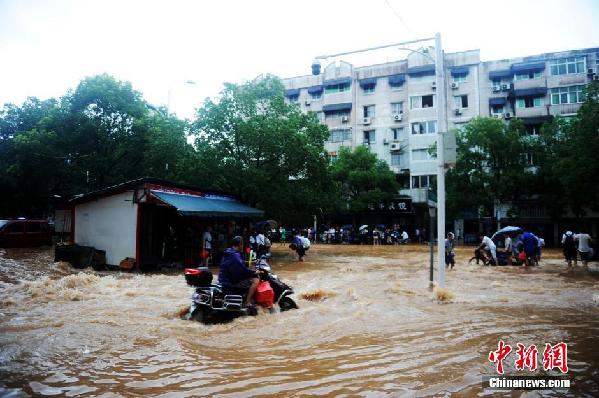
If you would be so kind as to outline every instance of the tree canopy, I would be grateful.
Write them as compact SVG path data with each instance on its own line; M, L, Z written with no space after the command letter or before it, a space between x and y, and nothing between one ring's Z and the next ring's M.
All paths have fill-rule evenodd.
M391 199L398 194L399 187L394 174L385 161L379 159L364 146L358 146L354 151L344 146L339 151L337 160L331 166L332 178L341 186L342 197L349 203L349 210L356 212L364 211L372 204L377 204Z

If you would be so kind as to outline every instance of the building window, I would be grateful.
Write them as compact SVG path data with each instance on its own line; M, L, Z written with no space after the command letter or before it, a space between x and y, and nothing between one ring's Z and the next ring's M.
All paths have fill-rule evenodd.
M341 110L339 111L330 111L325 114L326 119L334 119L336 118L349 117L351 113L345 110Z
M311 100L320 100L322 97L322 91L320 91L316 92L310 93L310 96Z
M540 107L544 105L544 101L543 97L526 97L524 98L518 98L516 101L516 108L520 109L521 108L527 108Z
M352 129L338 129L334 130L330 130L328 142L338 142L351 140L352 135L351 130Z
M468 108L468 96L466 95L462 95L458 96L454 96L454 102L455 108L459 108L460 109L464 108Z
M578 57L572 57L559 59L550 61L550 69L552 75L558 75L580 73L586 73L586 56L580 56Z
M400 153L391 153L391 166L400 166L402 163L402 154Z
M413 149L412 152L412 161L425 161L432 160L433 158L429 152L430 151L426 148L423 148L419 149Z
M436 121L427 121L425 122L420 122L412 123L412 134L414 135L427 134L432 134L436 133Z
M397 102L395 103L391 103L391 113L392 115L396 115L403 114L403 102Z
M436 176L434 175L425 175L421 176L412 176L411 183L412 181L412 188L427 188L433 185L436 180Z
M316 114L317 120L321 123L324 123L325 119L325 116L324 112L320 111L316 112Z
M526 159L526 164L529 166L533 166L535 165L534 162L533 154L529 152L528 151L525 155Z
M422 96L414 96L410 97L410 109L412 109L429 108L434 107L434 95L426 95Z
M338 158L338 156L337 152L329 152L328 155L329 162L331 163L335 162Z
M457 76L453 76L453 80L451 80L455 83L459 83L459 84L468 82L467 81L467 75L459 75Z
M560 87L551 89L551 105L580 103L584 102L584 93L585 85L578 85L576 86Z
M328 94L337 93L350 91L350 83L345 83L341 84L331 85L325 87L325 94Z
M297 103L299 100L299 96L289 96L288 98L289 102L293 103Z
M367 85L362 88L364 94L371 94L375 92L376 85Z
M375 135L375 130L368 130L363 132L364 136L364 145L371 145L375 143L376 133Z
M364 118L370 117L369 118L375 117L375 105L369 105L367 106L363 106L363 110Z
M515 74L514 78L516 81L523 80L529 80L541 78L542 74L543 73L539 71L537 72L528 72L519 74Z
M504 106L502 105L492 105L491 108L491 114L494 115L503 115L504 111Z
M526 135L536 136L539 135L540 130L541 126L539 125L526 125L525 127Z
M392 135L392 139L396 141L401 139L402 136L404 132L404 128L402 127L398 127L400 128L393 128L391 129Z

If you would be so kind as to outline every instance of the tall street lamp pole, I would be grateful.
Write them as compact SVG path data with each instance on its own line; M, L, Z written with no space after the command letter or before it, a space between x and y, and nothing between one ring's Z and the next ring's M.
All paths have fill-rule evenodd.
M438 287L444 287L445 281L445 247L444 243L445 237L445 172L444 149L444 135L447 130L447 117L445 73L444 62L444 56L441 43L441 37L440 33L436 33L435 38L435 46L436 54L435 61L437 97L438 101L437 108L437 168L437 221L438 275Z

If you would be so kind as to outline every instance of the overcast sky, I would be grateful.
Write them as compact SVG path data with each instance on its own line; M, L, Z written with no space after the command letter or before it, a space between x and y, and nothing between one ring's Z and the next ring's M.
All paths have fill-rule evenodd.
M43 99L62 95L83 77L106 72L122 80L128 80L154 105L166 104L170 93L172 110L182 117L190 117L205 97L217 95L224 81L241 82L265 72L285 77L309 74L313 56L432 36L438 31L442 34L444 50L450 52L480 48L482 61L555 51L599 46L599 0L562 0L528 1L522 0L476 1L332 0L212 1L44 0L0 0L0 105L7 102L20 103L28 96L36 96ZM365 62L376 63L405 57L405 53L395 51L370 54ZM188 80L195 81L196 85L184 84ZM349 62L359 60L346 57Z

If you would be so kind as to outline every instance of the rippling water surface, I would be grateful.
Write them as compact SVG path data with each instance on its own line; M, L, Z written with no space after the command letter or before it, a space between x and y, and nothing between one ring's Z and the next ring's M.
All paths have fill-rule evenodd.
M42 395L123 397L134 396L182 397L293 396L476 396L488 394L481 388L481 376L494 374L494 366L486 359L501 338L515 347L516 341L541 347L547 342L567 341L570 375L574 385L568 394L579 396L599 396L599 302L599 271L594 263L590 269L567 272L558 252L548 251L539 268L487 267L466 264L472 248L459 248L456 270L446 273L447 286L455 296L450 304L435 303L428 287L428 252L425 246L377 247L313 246L305 263L297 263L291 253L277 248L271 263L276 273L299 292L323 297L319 302L298 298L299 310L239 319L229 324L208 326L180 319L179 314L188 305L191 291L181 274L140 275L73 270L66 264L52 262L52 249L0 249L0 395ZM513 363L507 363L508 372L514 372Z

